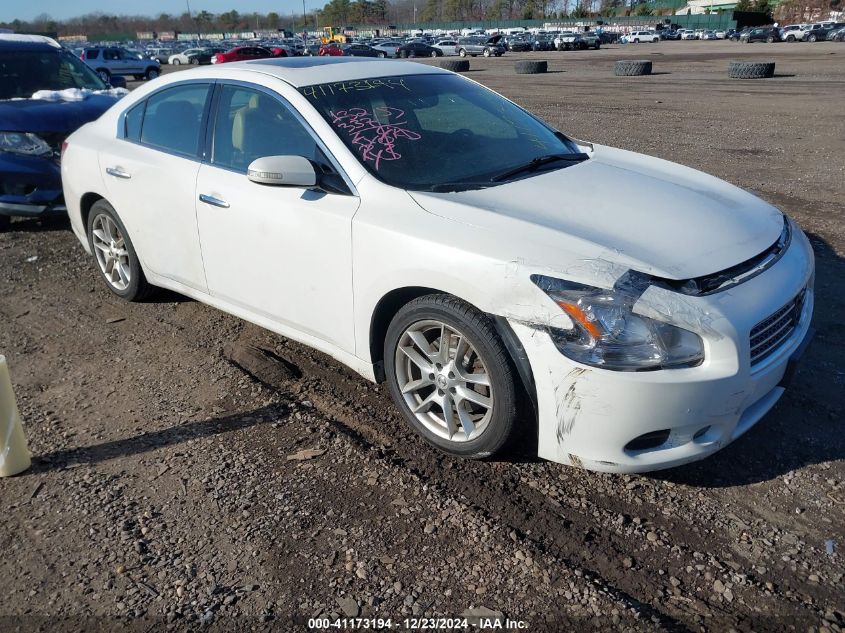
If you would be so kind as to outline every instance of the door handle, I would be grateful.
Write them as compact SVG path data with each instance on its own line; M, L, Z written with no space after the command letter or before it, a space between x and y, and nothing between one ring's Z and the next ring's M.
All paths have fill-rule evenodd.
M127 172L120 168L106 167L106 173L112 176L123 179L131 179L131 174Z
M230 204L224 200L205 194L199 194L199 200L207 204L221 208L229 208Z

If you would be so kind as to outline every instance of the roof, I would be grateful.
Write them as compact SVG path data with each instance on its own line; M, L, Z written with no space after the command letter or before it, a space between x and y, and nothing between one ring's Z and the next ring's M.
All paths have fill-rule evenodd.
M0 33L0 47L7 48L12 48L42 49L46 47L59 49L62 47L53 39L48 37L37 35L12 34Z
M219 68L229 70L242 68L268 74L279 78L297 88L310 85L340 81L346 81L388 76L438 73L447 74L449 72L429 65L400 60L382 60L374 58L344 57L293 57L291 58L277 58L220 64Z

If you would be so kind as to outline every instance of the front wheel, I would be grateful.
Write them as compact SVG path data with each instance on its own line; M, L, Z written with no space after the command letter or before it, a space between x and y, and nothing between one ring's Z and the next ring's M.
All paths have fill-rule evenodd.
M89 243L102 276L110 290L115 294L129 301L139 301L151 295L154 289L146 280L136 253L125 228L111 205L104 200L98 200L91 208L88 221L88 233Z
M386 53L384 52L379 52L378 54L377 52L377 57L380 58L384 58L386 57Z
M191 58L190 63L192 65L199 65L199 59L197 58Z
M0 215L0 232L8 230L11 224L11 217L6 215Z
M181 63L180 59L176 58L172 60L172 65L177 66L181 65Z
M106 84L110 84L110 79L111 73L106 69L99 69L98 68L97 73L100 77Z
M490 319L466 303L450 295L439 294L420 297L402 307L390 323L385 342L385 365L389 389L395 402L408 422L427 442L450 454L472 458L487 457L502 448L516 428L517 408L516 382L509 357Z
M770 36L766 39L767 43L772 43L774 42L774 38Z
M808 41L811 42L816 42L817 40L817 36L815 35L811 35L808 37ZM770 37L768 41L773 41L773 38Z
M432 51L430 55L433 58L437 57L438 55L437 51Z
M147 69L145 76L147 80L152 80L156 78L160 75L160 71L156 68L152 67Z
M483 53L483 56L488 58L491 56L491 52L487 49L485 49Z
M460 49L458 53L460 57L464 58L465 57L467 56L467 52L463 49Z

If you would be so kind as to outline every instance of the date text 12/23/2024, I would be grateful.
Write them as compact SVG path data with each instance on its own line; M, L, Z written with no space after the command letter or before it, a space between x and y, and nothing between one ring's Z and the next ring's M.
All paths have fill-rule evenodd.
M505 631L528 630L530 625L524 620L513 619L492 615L475 615L471 617L441 618L410 618L398 619L373 617L369 618L309 618L307 624L308 630L388 630L392 629L409 630L421 630L438 631L475 629L480 630L501 630Z

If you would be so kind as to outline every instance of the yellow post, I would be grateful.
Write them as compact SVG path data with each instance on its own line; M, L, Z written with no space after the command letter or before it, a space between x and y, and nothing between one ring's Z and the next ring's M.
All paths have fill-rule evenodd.
M16 475L28 469L31 464L31 456L27 446L13 390L5 356L0 355L0 477Z

